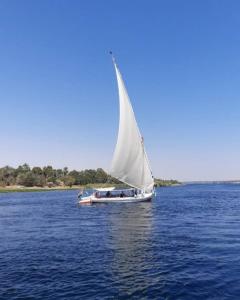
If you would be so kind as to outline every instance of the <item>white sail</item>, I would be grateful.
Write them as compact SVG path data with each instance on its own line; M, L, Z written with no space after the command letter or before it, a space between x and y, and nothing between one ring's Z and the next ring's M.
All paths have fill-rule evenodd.
M141 189L145 191L152 191L154 182L148 159L146 153L143 142L143 139L140 133L130 101L128 94L121 75L115 61L114 62L119 92L120 114L118 137L116 146L112 162L110 173L112 176L133 187Z

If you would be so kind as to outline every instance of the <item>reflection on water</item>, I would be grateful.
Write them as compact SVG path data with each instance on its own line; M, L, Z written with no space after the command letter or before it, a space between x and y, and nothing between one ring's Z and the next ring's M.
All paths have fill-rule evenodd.
M149 203L131 203L85 206L77 207L76 202L76 191L60 191L33 193L0 194L0 300L18 300L22 299L47 300L63 299L78 300L108 299L191 300L239 300L240 290L240 237L239 233L240 223L240 185L223 184L219 185L189 185L159 189L157 198Z
M117 282L118 284L119 295L133 295L135 291L138 291L147 287L150 283L147 276L143 276L147 269L149 256L151 258L151 240L150 242L152 226L152 202L147 202L145 203L131 204L129 205L123 204L119 206L119 213L111 215L109 219L110 223L110 239L109 243L114 251L113 259L111 269L113 280Z

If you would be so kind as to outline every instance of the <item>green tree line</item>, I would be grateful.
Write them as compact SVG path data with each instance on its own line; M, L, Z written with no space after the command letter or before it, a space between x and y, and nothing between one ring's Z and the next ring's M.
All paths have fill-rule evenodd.
M120 182L113 178L104 171L103 169L99 168L97 170L89 169L81 171L77 171L75 170L69 171L67 167L60 169L55 169L51 166L39 167L31 167L27 164L23 164L15 168L7 166L0 168L0 186L2 187L16 185L21 185L26 187L30 187L35 186L39 187L50 186L48 187L66 185L64 186L81 185L101 183L109 183L115 184Z
M88 169L80 171L75 170L69 171L67 167L60 169L55 169L50 165L42 167L31 167L26 163L15 168L8 166L0 168L0 187L4 187L8 186L19 185L27 187L43 187L47 186L51 187L62 186L84 185L91 184L101 184L105 183L114 184L120 184L121 182L107 174L103 169L99 168L95 170L91 169ZM179 182L175 180L169 180L155 179L155 186L169 186L175 184L179 184Z
M171 180L155 179L155 185L156 187L160 187L167 186L176 185L180 184L180 182L176 180L171 179Z

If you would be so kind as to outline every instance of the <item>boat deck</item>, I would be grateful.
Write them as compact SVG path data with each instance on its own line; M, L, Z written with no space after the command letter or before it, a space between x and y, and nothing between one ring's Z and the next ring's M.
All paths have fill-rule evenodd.
M90 203L88 204L95 203L116 203L138 202L151 201L153 195L152 193L148 193L148 194L141 195L143 194L138 195L135 197L104 197L96 198L96 197L92 195L87 197L83 197L79 202L81 204L85 204Z

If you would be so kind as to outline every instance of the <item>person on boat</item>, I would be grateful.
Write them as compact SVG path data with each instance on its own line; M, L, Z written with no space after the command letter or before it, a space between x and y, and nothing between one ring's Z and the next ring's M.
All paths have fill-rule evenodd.
M100 198L100 193L99 192L95 192L95 196L94 194L95 198Z
M78 193L78 198L81 198L83 195L83 189L80 189Z
M109 190L106 194L106 197L110 197L111 195L111 194Z

